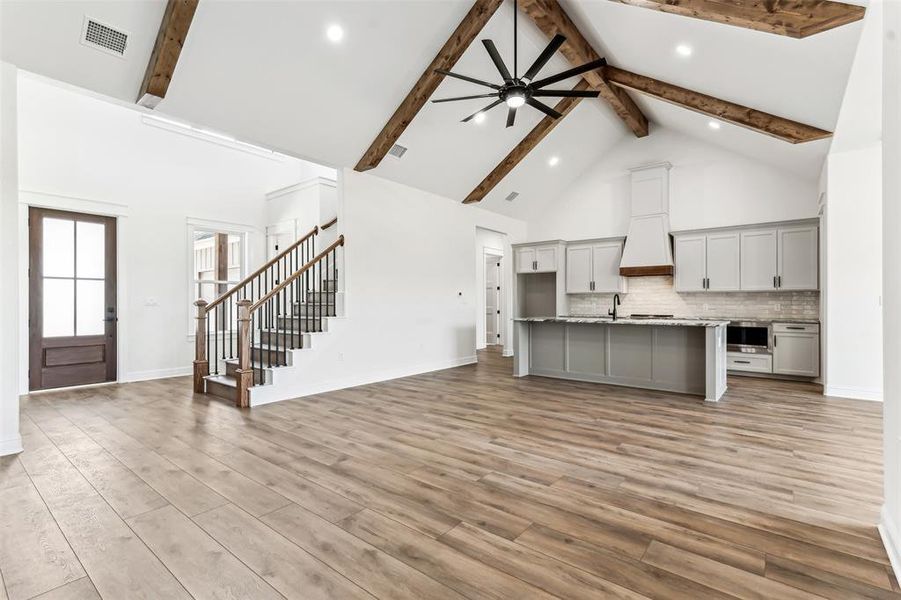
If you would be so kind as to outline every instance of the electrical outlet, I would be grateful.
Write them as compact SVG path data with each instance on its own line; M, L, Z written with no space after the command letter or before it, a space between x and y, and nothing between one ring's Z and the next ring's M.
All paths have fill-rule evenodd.
M342 353L338 353L337 358L338 361L343 361L344 359L344 354Z
M775 303L773 307L775 311L781 311L781 304L777 303L776 305Z
M709 305L705 303L704 305L703 303L703 309L705 312L709 310Z

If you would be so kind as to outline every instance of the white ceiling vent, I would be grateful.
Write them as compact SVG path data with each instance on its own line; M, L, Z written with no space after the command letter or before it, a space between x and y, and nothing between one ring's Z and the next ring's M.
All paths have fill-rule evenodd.
M515 191L514 191L505 197L506 202L507 201L512 201L516 199L518 197L519 193Z
M409 149L399 144L394 144L389 151L388 154L394 157L399 159L403 157L403 156L407 151Z
M113 28L96 20L86 16L84 20L81 39L82 44L118 57L124 57L127 47L128 34L122 31Z

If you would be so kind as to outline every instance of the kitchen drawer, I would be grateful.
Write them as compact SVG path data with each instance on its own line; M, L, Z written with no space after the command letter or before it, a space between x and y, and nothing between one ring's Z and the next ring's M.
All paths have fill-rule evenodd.
M772 356L767 354L759 354L735 352L727 352L727 370L764 373L772 373Z
M812 333L817 334L819 331L819 324L807 323L773 322L773 333L777 334L782 333Z

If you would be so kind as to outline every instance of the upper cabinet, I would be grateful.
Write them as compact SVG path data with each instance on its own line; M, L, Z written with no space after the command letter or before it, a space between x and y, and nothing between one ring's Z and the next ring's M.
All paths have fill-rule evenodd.
M622 239L589 242L571 243L566 246L566 293L613 293L625 291L625 279L618 274L622 255L623 243Z
M562 257L562 244L556 242L554 243L543 243L531 245L519 246L515 246L515 264L517 273L545 273L556 272L559 268L559 261Z
M681 235L676 235L674 243L675 257L674 288L681 292L734 291L739 289L739 267L740 245L738 232L718 232Z
M741 289L746 291L771 290L776 289L777 279L776 267L777 255L777 229L758 229L741 232Z
M681 292L721 291L793 291L818 289L818 225L813 223L792 224L680 233L674 234L675 263L674 289Z
M812 226L779 228L778 233L777 256L777 288L784 290L818 290L818 227Z

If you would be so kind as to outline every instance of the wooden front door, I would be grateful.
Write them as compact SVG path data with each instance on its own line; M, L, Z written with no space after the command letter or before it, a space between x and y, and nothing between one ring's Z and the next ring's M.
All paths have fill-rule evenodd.
M29 388L33 390L115 381L117 361L116 218L37 208L29 208Z

